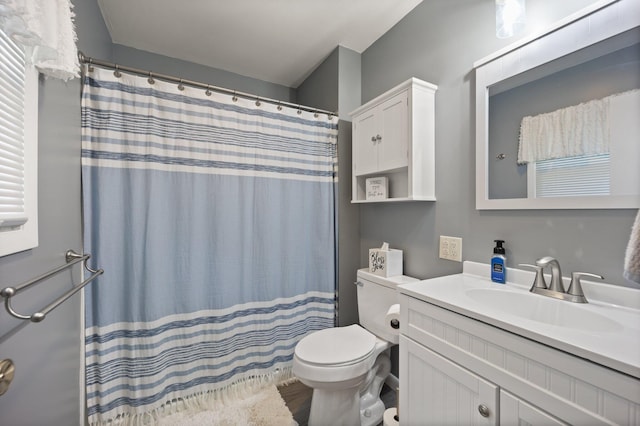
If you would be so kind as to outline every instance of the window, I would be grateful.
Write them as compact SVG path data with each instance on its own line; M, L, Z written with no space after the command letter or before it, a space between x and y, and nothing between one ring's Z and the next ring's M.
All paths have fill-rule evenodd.
M38 246L37 198L37 135L38 73L34 67L25 63L24 50L0 30L0 257Z

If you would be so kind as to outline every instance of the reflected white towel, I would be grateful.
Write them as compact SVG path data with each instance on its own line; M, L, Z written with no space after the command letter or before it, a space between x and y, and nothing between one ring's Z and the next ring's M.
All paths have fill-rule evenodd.
M624 277L628 280L637 284L640 284L640 210L639 210L632 228L630 239L626 251L624 271Z

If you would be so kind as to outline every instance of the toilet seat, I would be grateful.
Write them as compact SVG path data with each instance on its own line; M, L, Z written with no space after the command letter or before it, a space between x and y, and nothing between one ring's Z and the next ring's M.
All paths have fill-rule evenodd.
M368 357L374 350L377 340L376 336L358 325L351 325L351 326L332 328L322 330L312 333L301 340L296 346L295 351L295 355L299 360L312 365L329 367L330 366L343 366L355 364Z

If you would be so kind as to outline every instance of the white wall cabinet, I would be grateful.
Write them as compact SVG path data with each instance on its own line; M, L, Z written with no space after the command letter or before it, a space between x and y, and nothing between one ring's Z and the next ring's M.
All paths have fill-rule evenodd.
M407 116L408 104L408 91L403 91L374 107L355 117L353 122L354 134L354 158L358 160L353 162L355 176L360 176L383 171L387 171L408 166Z
M405 426L420 425L534 425L601 424L640 425L640 387L636 378L479 321L401 293L400 299L401 313L400 360L400 423Z
M387 177L389 186L387 199L374 201L386 201L435 200L435 92L438 86L412 78L363 105L351 113L353 132L352 202L374 202L366 198L366 179L372 177Z

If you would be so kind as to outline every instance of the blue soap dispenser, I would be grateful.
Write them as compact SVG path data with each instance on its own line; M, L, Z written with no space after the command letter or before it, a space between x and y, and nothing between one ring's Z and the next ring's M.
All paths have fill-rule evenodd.
M494 240L496 247L494 247L493 252L494 253L491 259L491 279L493 282L505 284L506 280L506 263L505 250L502 246L504 242L503 240Z

